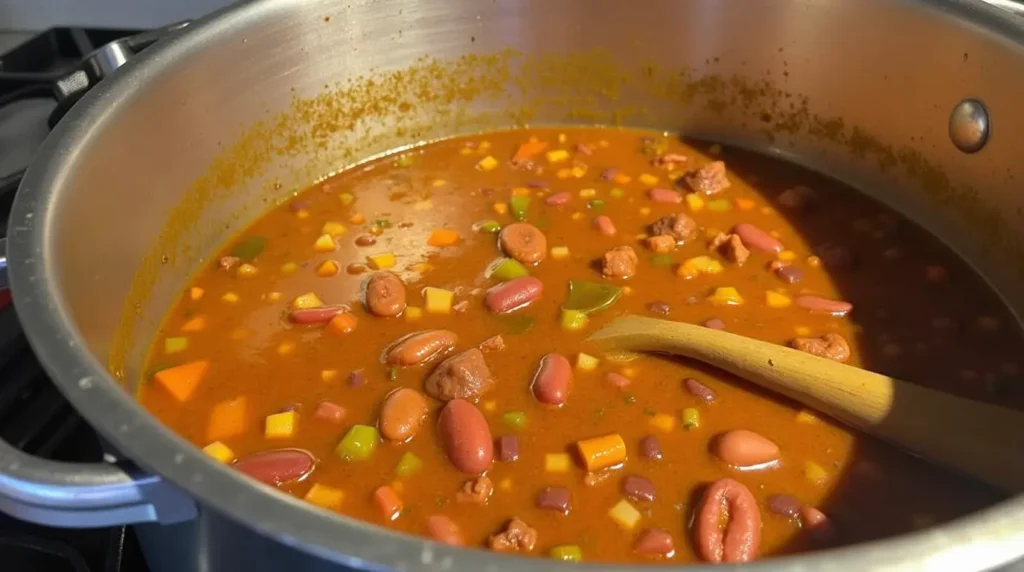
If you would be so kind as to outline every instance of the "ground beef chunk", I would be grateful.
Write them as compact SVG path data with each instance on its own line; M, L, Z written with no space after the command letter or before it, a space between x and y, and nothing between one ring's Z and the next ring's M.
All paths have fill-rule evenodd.
M673 237L666 235L658 235L654 236L651 236L646 239L646 246L651 250L657 253L667 253L673 251L676 246L676 242Z
M537 531L518 518L513 518L504 531L489 538L489 545L492 550L500 551L531 552L535 547L537 540Z
M720 250L726 258L740 266L746 262L750 255L750 251L746 248L738 235L719 233L712 241L709 247L713 250Z
M847 342L841 335L833 333L829 333L816 338L796 338L791 343L792 347L798 350L817 356L834 360L841 363L845 363L850 358L850 348Z
M494 488L491 480L486 477L482 476L465 482L461 490L455 494L457 502L464 503L486 504L492 493Z
M670 236L680 243L693 239L697 235L698 225L694 220L685 214L680 213L663 217L656 221L651 227L651 236L665 235Z
M500 335L496 335L480 343L479 347L481 351L486 353L503 351L506 346L504 340Z
M487 392L496 383L488 368L481 350L476 348L472 348L450 357L439 364L425 381L425 391L429 396L442 401L449 401L453 399L463 399L472 400Z
M602 262L602 274L607 278L627 278L635 274L638 261L638 256L630 246L619 246L605 253Z
M686 174L683 179L691 189L695 192L707 195L714 195L728 188L732 184L727 180L725 163L721 161L714 161Z
M219 266L224 270L230 270L241 263L240 258L232 256L224 256L219 259Z

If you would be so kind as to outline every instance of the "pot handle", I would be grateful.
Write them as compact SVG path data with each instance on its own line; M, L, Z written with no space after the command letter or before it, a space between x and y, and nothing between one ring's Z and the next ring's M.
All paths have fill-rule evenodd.
M88 528L148 522L174 523L192 519L196 516L196 506L190 498L176 487L155 475L145 473L133 466L114 463L72 463L49 460L33 456L0 439L0 511L21 520L56 527ZM8 289L6 246L6 238L0 238L0 292Z

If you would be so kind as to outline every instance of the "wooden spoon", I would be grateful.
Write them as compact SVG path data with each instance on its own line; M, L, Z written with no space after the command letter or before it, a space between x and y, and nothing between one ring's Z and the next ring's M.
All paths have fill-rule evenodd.
M681 355L712 365L797 401L863 431L1012 493L1024 491L1024 413L961 398L786 347L696 325L636 316L615 319L587 340L603 351L614 350L649 351Z

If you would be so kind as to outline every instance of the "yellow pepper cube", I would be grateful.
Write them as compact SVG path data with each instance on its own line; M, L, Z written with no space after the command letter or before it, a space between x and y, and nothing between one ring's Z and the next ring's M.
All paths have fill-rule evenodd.
M383 254L373 255L368 257L369 265L375 270L381 270L393 267L396 265L396 258L394 254L390 253L385 253Z
M322 301L317 297L315 293L309 292L296 297L291 303L292 309L303 309L316 308L323 305Z
M723 272L723 266L718 260L705 255L690 258L681 263L677 270L677 275L688 279L696 277L702 274L717 274Z
M496 214L502 215L507 214L508 210L508 205L505 203L493 203L493 209Z
M299 269L299 265L294 262L287 262L282 265L280 269L281 273L286 275L295 273Z
M240 298L236 293L232 292L227 292L220 298L225 302L233 304L239 302Z
M625 530L633 530L639 522L642 516L641 513L626 500L622 499L609 511L609 515L619 526Z
M585 371L593 371L599 366L599 359L593 356L581 352L577 355L576 366L577 369Z
M322 277L331 277L337 275L340 269L338 264L332 260L327 260L319 265L316 271L317 276Z
M587 172L586 168L580 165L575 165L571 170L571 174L576 178L583 178Z
M569 159L570 156L568 151L564 149L556 149L547 152L546 155L548 162L553 164L563 162Z
M317 252L332 252L336 250L337 246L330 234L322 234L315 242L313 248Z
M454 292L440 288L430 287L426 287L423 291L426 312L432 314L451 314L454 297Z
M568 257L570 253L570 249L566 246L555 246L550 249L550 252L552 259L560 260Z
M788 262L795 260L797 256L792 250L782 250L777 255L778 260Z
M329 382L334 380L338 378L339 374L339 370L335 370L322 370L320 374L322 382Z
M705 205L705 201L702 197L695 193L691 193L684 196L688 206L692 212L697 212L702 210Z
M790 297L781 293L773 291L766 291L765 294L766 302L769 307L776 308L785 308L790 306L792 302Z
M658 177L645 173L643 173L638 176L638 181L645 185L650 186L656 185L659 181Z
M567 179L573 175L572 168L561 168L556 173L556 177L559 179Z
M190 290L190 296L191 300L196 301L200 300L203 296L205 292L203 288L197 287L191 287Z
M423 309L419 307L409 306L405 309L403 315L407 321L415 321L421 318L423 314Z
M265 438L288 438L293 437L297 428L298 418L298 413L294 411L287 411L267 416L265 420Z
M210 456L220 462L226 464L232 462L236 457L235 453L226 445L219 441L216 441L209 444L203 448L203 451Z
M809 460L805 462L804 474L808 480L815 484L820 485L825 483L828 479L828 473L820 465L813 461Z
M347 192L343 192L338 195L340 201L343 206L348 206L354 202L355 198L352 194Z
M324 224L321 230L322 234L328 235L332 237L336 237L341 235L345 233L347 229L344 225L338 222L329 221Z
M589 198L593 198L596 194L596 190L592 188L587 188L579 191L579 196L586 199Z
M721 306L736 305L741 305L745 302L738 292L735 287L718 287L708 299L713 305Z
M662 413L658 413L651 418L650 423L652 427L667 433L672 431L675 427L676 419L671 415Z
M341 505L345 496L343 491L332 487L316 483L309 490L303 499L313 504L331 510L340 510Z
M498 160L492 156L488 155L477 162L477 168L483 171L490 171L496 168L499 164Z
M545 459L544 464L546 472L559 473L566 473L571 469L572 461L568 453L550 453L545 455Z

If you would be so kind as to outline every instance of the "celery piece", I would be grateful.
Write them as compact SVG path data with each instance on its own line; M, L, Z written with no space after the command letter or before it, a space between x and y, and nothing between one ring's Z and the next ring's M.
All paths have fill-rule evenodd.
M423 465L423 461L417 456L411 452L405 452L400 458L395 470L395 474L400 477L407 477L419 471Z
M595 213L599 213L603 211L605 206L605 202L600 199L596 199L588 201L587 205L587 209Z
M503 414L502 417L503 421L508 425L517 429L521 429L525 427L527 422L527 418L525 413L520 411L514 411Z
M673 256L669 254L656 254L650 258L650 261L653 266L666 266L671 265L674 261Z
M694 408L686 408L683 412L683 424L686 429L697 429L700 425L700 412Z
M622 188L614 187L609 192L610 197L617 199L621 198L625 196L625 192Z
M520 221L525 220L530 203L530 197L518 195L516 196L512 196L509 200L509 207L513 218Z
M567 300L562 306L563 310L576 310L588 314L607 308L618 299L622 292L621 287L582 280L569 280L569 294Z
M353 425L339 443L335 450L336 454L343 459L349 461L360 461L365 460L371 457L379 441L379 434L377 428L365 425Z
M577 331L585 328L588 322L588 317L586 313L578 310L569 310L563 309L561 312L561 321L560 321L562 329L570 331Z
M497 221L491 220L488 220L479 222L474 225L474 229L478 231L487 233L492 234L498 233L501 227Z
M580 547L576 545L560 545L552 548L550 553L552 559L570 562L578 562L582 561L582 552Z
M230 254L244 261L250 261L257 257L264 249L266 244L266 238L262 236L253 236L245 239L235 245Z
M174 354L183 351L188 348L188 338L184 337L171 337L165 339L165 354Z
M515 259L507 258L499 258L490 264L484 275L502 282L529 275L528 269Z
M732 210L732 203L725 199L716 199L707 202L706 207L709 211L716 212L724 212Z

